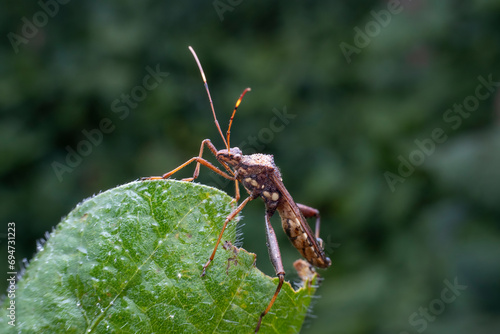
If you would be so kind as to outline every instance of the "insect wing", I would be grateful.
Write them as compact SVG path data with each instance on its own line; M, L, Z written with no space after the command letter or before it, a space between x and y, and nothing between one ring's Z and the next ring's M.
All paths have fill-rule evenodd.
M312 244L318 254L323 254L323 250L319 246L311 229L305 218L300 211L298 207L293 200L293 199L285 187L281 179L278 175L274 174L273 173L272 178L274 183L278 189L278 190L287 202L296 217L298 217L302 228L305 232L309 240Z

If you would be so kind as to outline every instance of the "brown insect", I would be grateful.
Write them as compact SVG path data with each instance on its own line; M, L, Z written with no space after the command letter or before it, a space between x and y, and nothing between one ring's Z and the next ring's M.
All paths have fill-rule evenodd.
M190 159L178 167L160 177L149 177L143 179L166 179L196 160L196 167L192 177L182 180L187 181L192 181L198 177L201 164L225 178L235 182L235 202L240 200L239 183L240 181L249 195L234 211L229 214L224 223L210 258L203 267L201 276L205 276L207 268L213 260L227 224L241 211L248 202L258 197L263 198L266 208L265 218L267 245L271 261L279 280L278 285L266 309L262 312L256 325L255 332L259 330L263 317L268 313L275 301L283 285L285 273L276 236L270 221L271 216L277 211L281 217L282 227L294 246L311 265L321 268L328 268L331 264L330 259L325 255L322 241L319 237L320 225L320 216L318 210L295 202L285 187L280 173L274 162L272 155L259 154L243 155L238 147L230 148L230 130L237 109L243 97L251 88L246 88L237 101L231 117L225 139L218 122L205 75L200 62L193 49L189 47L198 65L206 89L216 126L224 142L226 148L218 151L209 139L202 140L199 155ZM227 172L221 170L202 157L203 151L206 145ZM304 217L316 217L315 233L313 233Z

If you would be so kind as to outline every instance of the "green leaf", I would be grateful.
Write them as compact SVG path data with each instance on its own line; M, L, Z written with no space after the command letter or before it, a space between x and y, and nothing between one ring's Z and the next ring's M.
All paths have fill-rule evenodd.
M16 327L8 326L7 308L11 299L6 298L0 314L0 328L9 328L13 332L54 333L224 333L253 333L260 314L267 305L275 290L278 280L265 275L254 266L256 256L242 249L220 246L205 277L200 277L202 266L210 255L225 218L233 209L230 196L216 189L187 182L161 180L157 181L134 182L106 191L81 203L58 225L42 248L31 261L17 287L15 299ZM296 292L286 282L274 306L264 318L261 333L297 333L300 329L315 289L314 280ZM235 243L237 222L230 222L222 240Z

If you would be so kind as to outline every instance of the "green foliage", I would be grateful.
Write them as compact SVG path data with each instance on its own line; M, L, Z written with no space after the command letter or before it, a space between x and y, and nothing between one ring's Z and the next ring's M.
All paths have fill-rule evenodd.
M15 298L17 326L11 328L11 332L62 333L180 333L210 333L217 332L248 333L253 332L260 314L266 307L278 283L255 268L255 255L234 247L220 247L205 277L200 278L201 268L212 250L223 222L232 209L231 197L216 189L187 182L161 181L134 182L106 191L81 203L57 226L39 252L31 261L18 285ZM264 320L261 329L261 333L296 333L300 329L315 289L309 286L296 291L286 282L275 304ZM234 220L228 226L223 239L235 243L237 224ZM7 327L5 304L0 317L0 326Z

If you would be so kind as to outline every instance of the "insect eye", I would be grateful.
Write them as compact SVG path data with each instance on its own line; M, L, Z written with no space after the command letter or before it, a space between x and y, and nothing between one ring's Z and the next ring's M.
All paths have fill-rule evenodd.
M241 160L241 154L234 154L234 159L239 160Z

